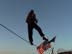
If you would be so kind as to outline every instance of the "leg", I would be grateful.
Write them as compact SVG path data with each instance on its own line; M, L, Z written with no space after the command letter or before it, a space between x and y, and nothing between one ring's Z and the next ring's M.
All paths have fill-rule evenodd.
M40 27L36 24L35 23L34 27L39 33L42 38L44 35Z
M43 40L44 40L48 41L49 40L45 38L45 36L42 31L40 27L36 24L35 23L34 27L39 33L42 38L43 36Z
M33 42L32 34L34 33L32 32L33 28L29 25L28 26L28 33L30 44L33 45L32 41Z

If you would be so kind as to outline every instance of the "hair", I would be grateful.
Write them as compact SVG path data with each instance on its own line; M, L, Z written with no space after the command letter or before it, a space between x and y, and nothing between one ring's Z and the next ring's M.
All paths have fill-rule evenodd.
M33 14L34 12L34 10L32 8L29 13L29 14Z

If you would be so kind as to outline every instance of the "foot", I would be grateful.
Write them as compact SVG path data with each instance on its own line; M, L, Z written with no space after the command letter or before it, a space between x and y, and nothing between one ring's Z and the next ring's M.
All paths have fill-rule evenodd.
M33 45L33 42L30 42L31 45Z
M56 37L57 36L53 37L54 38L50 40L49 43L54 42L55 42Z
M45 37L43 37L43 40L47 41L49 40Z

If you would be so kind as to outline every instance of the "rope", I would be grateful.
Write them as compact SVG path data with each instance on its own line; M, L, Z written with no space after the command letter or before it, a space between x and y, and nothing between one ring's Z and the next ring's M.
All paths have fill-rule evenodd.
M23 40L27 43L28 43L30 42L20 36L16 33L10 29L5 26L1 24L0 24L2 27L6 29L10 32L18 37ZM34 46L36 46L35 43Z

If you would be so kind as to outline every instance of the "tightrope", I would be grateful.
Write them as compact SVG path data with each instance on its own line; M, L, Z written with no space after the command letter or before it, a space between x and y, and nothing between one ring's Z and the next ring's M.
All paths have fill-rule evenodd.
M27 43L28 43L30 42L20 36L16 33L2 24L0 24L2 27L6 29L11 33L15 35L26 42ZM32 46L37 46L35 44Z

